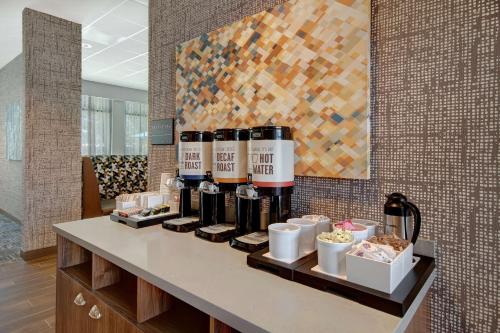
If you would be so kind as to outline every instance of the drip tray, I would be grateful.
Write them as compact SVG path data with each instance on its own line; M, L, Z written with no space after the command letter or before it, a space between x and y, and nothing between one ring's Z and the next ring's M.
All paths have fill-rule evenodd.
M235 235L235 226L232 224L216 224L210 226L198 228L194 231L196 236L213 242L224 242L228 240Z
M248 234L242 236L234 237L230 240L230 246L234 248L239 249L246 252L252 253L260 250L264 248L268 247L268 236L267 232L256 232Z
M198 226L199 228L199 217L197 216L188 216L190 217L185 217L173 219L165 221L162 223L162 227L166 229L178 232L189 232L195 230Z

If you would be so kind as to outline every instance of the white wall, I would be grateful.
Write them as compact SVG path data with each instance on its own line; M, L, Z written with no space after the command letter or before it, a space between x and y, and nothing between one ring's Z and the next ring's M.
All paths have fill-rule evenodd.
M148 104L148 92L144 90L135 89L123 87L107 84L90 81L82 80L82 94L87 95L96 96L125 101L134 101Z
M21 54L14 59L0 70L0 209L6 212L22 222L24 214L23 202L24 184L23 179L24 161L11 161L6 159L6 122L7 106L12 103L19 102L21 106L22 114L21 119L24 119L24 56ZM21 127L24 133L24 122ZM24 138L23 140L23 151L24 149Z

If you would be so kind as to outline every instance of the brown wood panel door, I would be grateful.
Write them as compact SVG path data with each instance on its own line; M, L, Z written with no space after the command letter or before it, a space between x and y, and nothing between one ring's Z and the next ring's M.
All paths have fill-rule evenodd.
M124 317L117 313L98 298L90 291L83 287L77 282L63 272L58 271L57 276L56 317L56 333L65 333L69 332L76 333L139 333L135 325ZM83 299L85 304L79 305L75 304L75 299L79 293L83 297L79 300Z
M237 333L238 331L229 326L222 322L212 317L210 317L210 333Z
M97 330L91 333L138 333L140 332L135 325L119 314L113 310L104 303L96 298L92 304L98 307L101 315L101 319L91 319L97 322Z
M81 333L94 332L97 328L97 323L89 320L88 314L89 310L88 297L89 293L77 283L73 281L70 277L58 270L56 284L56 333L65 333L69 332L76 333ZM80 305L75 304L75 300L80 293L81 295L78 301Z

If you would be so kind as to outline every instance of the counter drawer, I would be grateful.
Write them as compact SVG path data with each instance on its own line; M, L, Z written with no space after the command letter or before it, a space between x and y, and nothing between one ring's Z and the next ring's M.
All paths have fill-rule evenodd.
M63 333L68 332L81 333L138 333L136 326L125 318L114 311L108 306L96 297L92 292L85 288L61 270L57 270L57 277L56 314L56 333ZM94 312L90 312L94 306Z

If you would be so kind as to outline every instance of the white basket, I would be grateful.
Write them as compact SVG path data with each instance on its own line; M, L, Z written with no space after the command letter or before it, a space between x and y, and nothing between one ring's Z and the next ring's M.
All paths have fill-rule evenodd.
M380 291L391 294L403 279L413 267L413 244L410 243L408 247L397 255L395 259L390 263L386 263L363 257L359 257L353 254L355 248L346 254L346 264L347 280L354 283Z
M136 206L136 201L117 201L116 204L116 209L119 210L123 210L131 208L135 208Z

